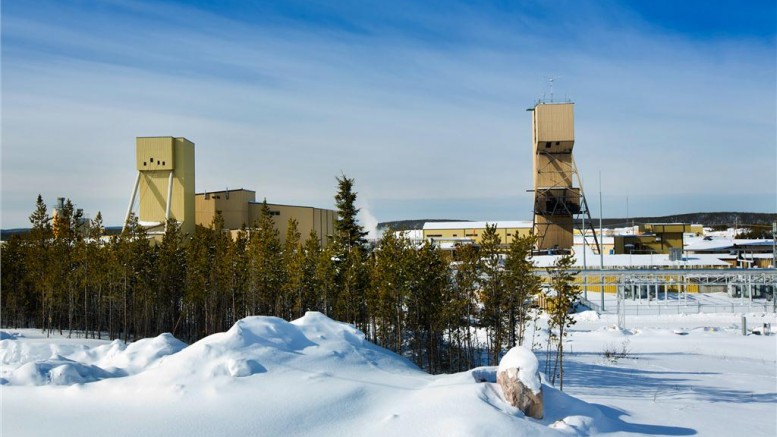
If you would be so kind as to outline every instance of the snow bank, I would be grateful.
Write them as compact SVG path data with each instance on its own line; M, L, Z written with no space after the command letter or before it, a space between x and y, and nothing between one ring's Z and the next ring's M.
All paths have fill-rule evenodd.
M75 353L70 357L75 360L96 365L106 369L120 369L124 374L131 375L144 371L163 357L174 354L184 349L187 345L167 332L156 337L143 339L127 344L119 340L115 340L111 343Z
M497 368L485 368L449 375L429 375L404 358L367 341L363 333L348 324L337 322L312 311L292 323L273 317L250 317L240 320L228 331L209 336L187 347L168 334L126 345L120 341L53 339L0 340L0 356L11 370L4 374L3 435L102 435L108 428L114 436L155 435L262 435L479 436L502 435L559 436L581 428L584 434L610 426L596 407L545 385L545 420L529 419L505 401L495 376ZM516 347L502 361L503 366L519 366L529 389L539 390L538 361L530 351ZM46 411L47 421L37 420L37 411Z
M588 311L583 311L572 315L573 319L577 322L582 321L595 321L600 319L599 315L596 311L590 310L586 310Z
M538 360L531 350L522 346L516 346L509 350L499 362L498 372L513 372L518 368L518 379L528 388L536 394L540 392L541 386L540 378L538 374L539 364Z
M28 362L13 370L2 380L2 384L19 385L71 385L97 381L117 376L113 373L97 367L77 362L61 357L57 357L43 361Z
M12 385L70 385L98 381L102 379L126 376L145 371L162 358L178 352L187 345L169 334L163 334L155 338L139 340L128 345L119 339L92 347L83 344L71 343L78 340L69 340L65 342L56 342L48 339L31 341L13 340L0 340L0 362L3 366L0 372L0 383Z

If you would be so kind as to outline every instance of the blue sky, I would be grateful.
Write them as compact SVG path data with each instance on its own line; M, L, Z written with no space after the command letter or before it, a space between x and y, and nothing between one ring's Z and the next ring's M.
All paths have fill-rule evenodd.
M197 191L244 187L273 202L332 207L337 175L354 176L364 211L379 220L422 218L531 219L530 115L525 110L540 98L549 98L548 76L556 77L555 97L576 102L576 160L594 213L598 212L598 185L601 171L604 216L616 217L633 216L708 211L777 212L777 7L774 2L564 1L560 2L390 1L69 1L4 1L2 11L2 228L26 226L38 192L50 206L58 196L68 197L92 216L100 209L111 226L121 222L134 180L134 137L158 135L185 136L197 144Z

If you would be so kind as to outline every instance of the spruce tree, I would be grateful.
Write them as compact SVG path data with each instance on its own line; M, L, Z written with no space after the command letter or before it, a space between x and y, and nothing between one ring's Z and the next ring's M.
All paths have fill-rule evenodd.
M564 373L563 368L564 339L570 327L576 323L572 315L574 305L580 296L580 288L575 282L575 277L580 272L573 269L575 259L570 255L563 255L556 260L553 266L547 269L553 294L549 299L548 313L549 317L548 326L550 333L555 335L557 342L553 368L551 372L551 383L555 382L556 370L558 370L559 382L559 389L563 390Z
M350 179L343 175L337 178L338 186L338 191L335 197L335 201L337 210L337 219L335 225L334 246L336 256L340 259L344 259L348 251L352 248L358 246L362 246L366 244L366 239L364 238L367 234L359 224L357 217L359 210L355 205L357 194L354 190L354 179Z
M458 330L463 331L462 339L463 345L463 356L459 358L461 365L460 369L466 369L481 365L481 360L476 358L477 342L473 335L473 326L478 318L478 307L479 301L478 292L480 288L483 271L483 263L480 258L478 249L473 245L461 245L456 248L453 279L454 277L452 305L450 317Z
M248 315L247 300L250 273L249 271L248 234L245 225L236 235L234 243L231 247L232 254L230 256L233 263L233 268L231 278L232 324L233 324L239 319Z
M530 319L531 300L541 292L541 278L534 273L534 265L531 259L531 253L536 239L532 236L520 237L515 235L508 248L506 256L504 269L506 293L505 304L505 311L507 319L508 341L510 347L523 344L526 327Z
M252 291L254 295L253 300L254 310L253 314L275 315L281 317L276 311L283 273L282 250L279 235L274 223L271 212L265 200L262 205L259 218L255 226L256 230L252 234L249 241L250 282Z
M444 309L449 303L449 277L448 264L443 258L439 250L427 241L420 249L409 248L408 253L410 257L410 274L408 316L414 326L414 337L416 361L421 367L432 373L441 371L443 333L446 321Z
M281 307L281 316L288 320L301 316L303 312L303 291L305 275L304 268L305 257L301 243L301 236L298 230L298 225L295 219L289 218L283 253L284 281L282 286Z
M503 315L505 287L503 271L500 260L503 251L501 247L501 238L496 230L496 225L487 225L481 237L480 248L480 256L483 262L483 274L481 292L481 299L483 306L481 321L488 331L491 342L491 350L490 361L491 365L498 365L504 341L504 320Z
M335 225L335 233L332 248L334 254L337 291L337 296L335 317L354 324L358 327L364 329L368 322L366 312L366 289L369 285L367 268L365 262L368 253L365 247L367 234L358 222L357 215L360 210L354 206L358 194L353 190L355 181L344 176L338 178L338 191L335 197L338 216Z
M406 328L405 308L407 301L410 282L410 267L411 259L407 239L396 234L390 230L383 234L374 253L374 259L372 277L372 286L374 298L370 299L374 304L373 312L376 318L377 336L380 345L401 354L403 343L403 334Z
M316 289L315 300L315 307L329 317L334 317L334 305L338 298L338 290L335 265L333 261L334 253L331 246L322 247L316 259L315 280Z
M46 240L50 237L51 226L50 228L50 217L48 213L46 204L44 203L41 195L39 194L36 201L35 211L30 215L29 220L32 225L31 234L34 239L39 241Z
M295 303L295 310L298 317L304 316L305 311L312 310L324 311L319 302L319 298L322 288L317 275L317 271L320 255L321 257L321 246L318 235L314 229L311 229L310 233L304 244L302 251L302 280L300 292L300 300Z
M159 246L159 255L157 263L157 273L158 277L156 299L157 310L156 319L157 332L170 332L174 335L177 335L182 316L181 307L184 296L186 281L186 252L183 247L182 235L179 227L174 219L170 219L167 224L165 233Z
M52 264L55 260L51 250L51 243L52 233L50 219L46 206L40 193L37 198L34 212L29 217L32 227L30 234L30 247L28 252L27 263L30 273L32 286L38 295L38 321L37 326L44 331L51 331L53 320L53 284L55 277L52 270Z

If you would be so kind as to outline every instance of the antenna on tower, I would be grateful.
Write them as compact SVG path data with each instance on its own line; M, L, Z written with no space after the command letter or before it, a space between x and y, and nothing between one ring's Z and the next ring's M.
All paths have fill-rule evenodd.
M553 103L553 97L554 93L553 88L555 78L553 77L549 77L548 80L549 80L550 94L550 102Z
M546 76L546 79L548 79L550 95L550 103L553 103L554 99L554 84L556 80L560 78L560 76Z

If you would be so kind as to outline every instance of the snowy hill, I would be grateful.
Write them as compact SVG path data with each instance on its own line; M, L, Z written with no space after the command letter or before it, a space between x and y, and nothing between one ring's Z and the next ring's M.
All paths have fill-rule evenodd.
M690 317L661 320L682 330L663 328L616 330L593 313L580 315L579 328L572 336L568 394L545 385L545 419L534 421L504 402L500 387L494 383L496 368L480 368L452 375L429 375L405 359L366 341L361 331L313 312L291 323L274 317L251 317L240 320L227 332L215 334L187 346L168 334L131 343L44 337L38 330L0 331L2 436L74 435L147 436L206 436L219 435L266 436L312 435L321 436L474 436L513 435L540 436L609 434L616 435L661 434L681 435L706 434L695 429L717 429L721 410L755 413L741 423L728 420L724 433L748 423L750 435L773 435L769 413L777 404L774 392L774 337L738 336L736 329L688 329L684 327L714 322L718 316ZM639 359L607 364L597 357L602 344L629 339ZM701 356L722 353L725 361L715 358L714 372L688 373ZM655 386L652 378L666 371L667 363L683 370L667 387ZM694 415L676 416L676 408L695 410ZM632 423L631 414L652 424ZM739 394L751 393L746 403L739 403ZM630 406L632 414L613 406L622 404ZM722 387L719 391L708 384L712 378ZM730 326L731 316L723 316L719 321ZM761 379L742 377L748 371ZM698 409L712 407L710 415ZM662 425L680 422L690 426ZM596 405L579 399L592 398ZM763 320L774 321L773 314Z
M0 341L0 357L3 363L3 435L187 435L541 435L560 435L551 425L571 411L590 428L603 418L595 407L545 387L563 408L551 408L545 421L533 421L503 402L498 385L476 382L471 372L437 376L428 375L400 356L365 341L363 334L349 325L336 322L319 313L310 313L290 323L274 317L250 317L239 321L228 332L215 334L182 349L176 339L166 335L124 346L120 341L93 346L73 344L74 340L53 343L41 338L14 337ZM493 381L495 369L478 369L479 375ZM50 418L44 422L35 419L41 412Z

